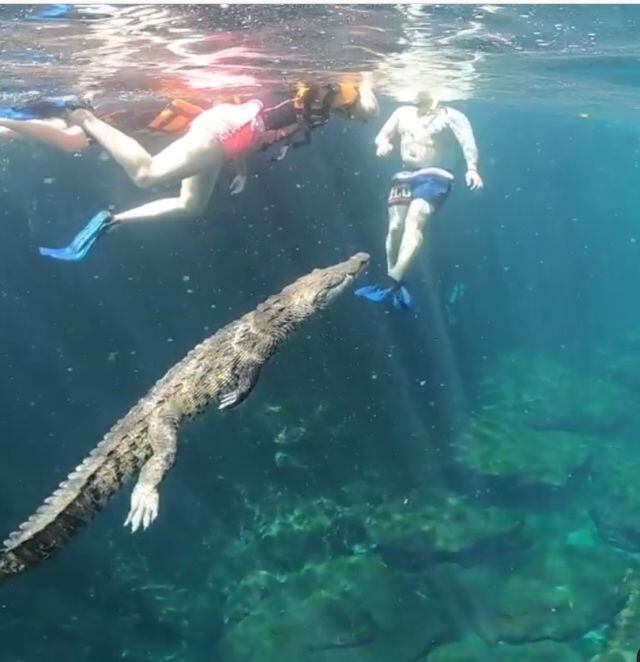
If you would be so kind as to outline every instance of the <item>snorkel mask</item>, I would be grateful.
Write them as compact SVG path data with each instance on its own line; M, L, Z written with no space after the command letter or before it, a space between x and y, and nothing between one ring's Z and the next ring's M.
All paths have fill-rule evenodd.
M421 115L432 115L438 112L440 108L440 101L434 92L428 91L420 91L416 96L416 105L418 108Z

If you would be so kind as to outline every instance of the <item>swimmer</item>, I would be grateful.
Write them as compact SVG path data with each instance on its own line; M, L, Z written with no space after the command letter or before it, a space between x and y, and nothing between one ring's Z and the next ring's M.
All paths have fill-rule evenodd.
M179 195L154 201L117 214L104 210L96 214L66 248L39 248L41 255L64 260L81 260L101 235L116 225L127 222L165 219L169 217L185 218L205 210L223 165L228 162L236 165L237 173L230 188L232 194L239 193L244 187L246 179L245 156L258 145L263 126L259 115L262 105L257 99L241 104L221 103L201 113L191 121L185 134L174 141L153 157L138 141L97 117L88 108L78 108L69 112L67 119L100 144L123 169L138 187L147 188L181 182Z
M57 259L78 260L83 259L99 237L116 225L125 222L163 219L169 217L188 217L201 212L206 208L223 164L230 161L238 170L230 188L232 195L242 192L247 180L246 157L249 153L276 145L281 145L281 157L290 145L308 144L310 131L328 120L331 113L340 113L350 118L365 120L378 114L377 99L368 86L343 83L335 86L324 86L300 84L294 97L258 97L241 104L219 104L192 117L184 135L155 156L151 156L137 141L97 117L88 108L78 108L68 113L68 121L100 144L122 167L136 185L146 188L182 180L179 197L162 199L116 214L104 210L95 215L67 247L59 249L40 247L40 254ZM161 130L166 126L161 119L162 114L149 126Z
M412 298L404 281L405 274L415 258L423 242L423 233L427 222L442 206L450 193L454 178L450 170L440 167L446 133L452 134L462 150L466 163L466 184L472 190L480 190L484 185L478 170L478 152L471 124L463 113L440 103L435 95L427 91L418 93L415 105L399 107L384 125L375 140L377 156L384 157L392 152L394 140L399 139L401 156L405 170L396 174L392 179L388 200L389 227L386 242L387 268L387 283L367 286L357 289L356 295L377 303L390 299L396 309L412 309Z
M265 129L261 149L265 149L273 145L280 145L279 154L273 160L279 160L284 157L290 147L299 147L310 143L312 130L327 123L333 114L352 120L366 121L377 116L379 112L378 101L369 85L363 83L359 85L348 82L341 82L337 84L312 84L304 82L298 84L295 95L291 96L272 94L263 99L264 103L263 117Z
M86 104L74 96L43 98L18 108L14 107L0 107L0 140L11 140L25 138L40 142L69 153L80 153L92 145L91 137L80 126L72 124L61 117L67 110L70 104L76 106ZM113 113L104 117L113 120L119 120L138 130L147 130L173 134L184 133L193 119L204 111L200 107L180 99L175 99L148 124L144 118L144 113ZM41 254L64 260L78 260L83 258L96 240L108 228L111 217L110 212L102 211L93 218L68 247L61 249L40 248Z

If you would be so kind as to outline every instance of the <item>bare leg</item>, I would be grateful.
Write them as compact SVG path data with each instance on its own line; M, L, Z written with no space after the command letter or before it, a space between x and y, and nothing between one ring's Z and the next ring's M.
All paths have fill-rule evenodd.
M153 454L142 467L138 480L133 490L131 498L131 508L123 526L131 525L132 534L141 526L146 530L157 517L159 505L158 487L167 472L174 463L177 450L177 430L175 422L159 415L151 420L148 430L148 438L153 450Z
M415 257L423 242L423 230L426 222L431 212L431 206L425 201L421 199L414 199L410 205L405 218L405 226L401 244L397 261L393 268L389 270L389 276L398 282L402 281L407 270Z
M388 272L391 272L396 262L404 229L406 214L407 216L408 205L393 205L388 208L389 220L389 224L388 233L386 239L386 251Z
M0 126L13 132L18 136L22 136L42 142L61 150L68 152L78 152L87 148L89 144L86 134L79 126L68 126L62 119L44 120L16 120L0 118Z
M191 128L187 134L172 143L155 156L151 156L137 141L96 117L89 111L82 109L73 112L69 117L83 128L85 132L95 138L102 146L124 169L135 184L143 188L169 183L196 175L206 169L219 168L225 159L222 150L215 137L214 131L203 131L200 124L198 129Z
M220 172L220 165L218 167L186 179L182 181L179 197L157 200L127 211L115 214L113 218L114 222L125 222L162 219L169 216L176 217L188 217L202 212L206 207L213 191Z

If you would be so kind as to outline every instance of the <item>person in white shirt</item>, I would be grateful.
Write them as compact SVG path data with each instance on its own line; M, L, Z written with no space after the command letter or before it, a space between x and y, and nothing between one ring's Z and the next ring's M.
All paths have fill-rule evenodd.
M417 94L415 105L401 106L389 118L375 139L377 157L385 157L392 152L395 140L399 140L400 152L405 170L393 176L388 199L389 223L386 245L388 281L384 284L365 286L355 291L358 296L377 303L390 299L396 308L411 309L412 298L404 282L405 275L423 243L423 232L428 219L441 207L449 195L454 178L450 171L441 167L446 136L451 133L462 150L466 163L466 184L473 190L482 189L483 182L478 170L478 152L471 124L463 113L441 103L433 93L425 91Z

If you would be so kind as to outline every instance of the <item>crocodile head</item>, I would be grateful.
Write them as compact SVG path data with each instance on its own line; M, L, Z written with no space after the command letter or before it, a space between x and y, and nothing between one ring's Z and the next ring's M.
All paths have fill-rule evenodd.
M347 260L336 265L322 269L317 269L300 279L291 286L293 295L294 305L298 305L302 308L310 308L315 311L328 306L347 289L367 266L370 259L369 255L365 253L357 253Z

